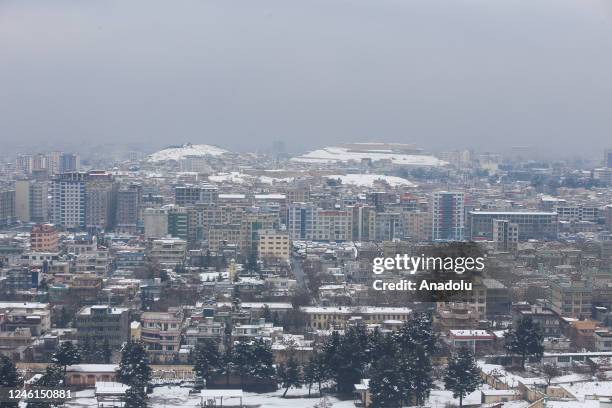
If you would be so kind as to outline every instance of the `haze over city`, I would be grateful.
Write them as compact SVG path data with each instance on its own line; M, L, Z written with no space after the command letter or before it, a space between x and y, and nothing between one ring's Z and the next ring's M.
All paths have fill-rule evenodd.
M39 149L85 150L107 146L124 146L151 152L168 145L186 142L214 144L234 151L263 150L280 140L292 154L342 142L377 140L418 144L428 150L475 148L480 151L504 151L521 144L542 155L599 157L602 150L610 146L612 93L612 10L609 2L593 0L491 1L392 0L234 1L119 1L35 0L26 2L11 0L0 2L0 144L3 151L18 153Z

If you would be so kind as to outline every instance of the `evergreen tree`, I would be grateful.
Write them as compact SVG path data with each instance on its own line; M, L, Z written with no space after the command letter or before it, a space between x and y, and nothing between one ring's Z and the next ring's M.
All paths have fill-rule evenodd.
M139 387L135 386L131 386L126 392L124 399L124 408L147 408L147 396L143 389Z
M404 348L410 348L415 344L421 345L430 356L436 352L437 338L434 332L431 317L429 314L421 313L416 313L404 324L397 334L397 342Z
M64 377L64 370L59 364L51 363L46 367L45 372L36 382L36 386L44 388L57 388L62 386ZM53 402L46 400L35 400L31 401L27 401L27 408L50 408L62 405L60 401Z
M430 393L431 387L433 380L431 375L432 371L431 360L424 347L420 345L416 345L414 350L409 353L398 353L397 359L402 360L402 383L405 387L406 396L405 400L409 401L410 397L414 397L416 404L420 406L424 404Z
M397 408L401 407L404 396L400 385L402 382L400 373L397 365L392 356L383 356L375 365L371 372L369 385L372 401L372 408Z
M453 397L460 399L460 408L462 408L463 398L476 390L481 383L480 371L476 365L473 354L466 348L462 348L453 356L449 362L447 370L444 377L444 381L446 389L453 391Z
M530 316L526 316L517 321L516 328L511 327L505 335L505 347L508 352L512 354L518 354L521 358L521 366L524 370L527 357L531 356L541 358L544 350L543 343L543 335L540 325L534 322Z
M370 361L369 349L370 343L368 333L363 325L350 326L345 332L345 335L341 337L340 346L337 352L336 366L332 368L337 388L340 394L351 394L355 383L359 383L362 378L364 378L365 371Z
M285 397L290 387L294 387L299 388L302 384L302 374L299 365L292 352L286 364L282 364L279 369L279 374L281 385L285 390L283 394L283 398Z
M92 348L91 339L88 335L79 346L79 352L82 357L82 361L85 363L93 363L92 354L93 356L94 349Z
M60 343L58 347L52 357L51 362L59 366L63 367L63 372L65 376L66 370L68 365L79 364L81 361L81 355L77 347L73 345L69 340L64 342Z
M14 389L20 387L22 383L22 380L18 373L15 365L8 356L0 355L0 387L11 389ZM0 402L0 408L18 408L18 402Z
M151 377L151 370L144 345L140 342L133 341L129 341L122 346L118 375L119 381L127 385L133 386L144 390Z
M207 338L204 342L198 343L192 353L192 359L194 366L194 370L199 378L208 379L213 373L221 368L221 356L219 352L219 347L217 342Z
M323 353L315 353L310 359L306 365L304 369L304 382L308 385L309 395L310 397L311 393L312 384L317 383L320 396L321 394L321 382L326 379L326 370Z
M107 338L105 338L100 351L101 356L101 360L100 361L105 364L107 364L111 363L112 357L112 350L109 343Z
M270 380L274 379L276 372L274 366L274 358L271 346L265 343L262 339L258 339L252 344L253 349L252 352L254 359L249 368L249 373L255 378L265 380Z
M264 306L262 310L262 317L265 321L266 322L272 322L272 315L269 306L266 304L264 304Z

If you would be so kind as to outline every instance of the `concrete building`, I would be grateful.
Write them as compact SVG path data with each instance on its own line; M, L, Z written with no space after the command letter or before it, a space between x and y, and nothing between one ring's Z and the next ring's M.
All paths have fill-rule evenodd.
M30 249L35 252L57 252L59 249L59 236L57 231L52 224L38 224L33 226L30 233Z
M138 230L140 215L140 208L142 193L142 188L140 184L132 183L126 185L121 185L117 191L115 223L115 228L117 231L129 233L134 233Z
M593 289L591 283L587 280L576 275L572 275L568 280L564 277L559 277L551 282L551 298L552 309L557 313L565 317L584 318L590 317L592 313L592 297Z
M493 241L495 244L495 248L499 251L508 251L515 252L518 247L519 227L517 223L512 223L507 220L493 220Z
M432 214L432 239L435 241L441 240L446 241L460 241L464 239L464 220L465 216L464 212L465 194L462 192L455 192L441 191L434 193L433 197Z
M172 362L177 356L180 348L183 317L180 312L144 312L141 316L141 337L151 361L165 363Z
M90 171L87 175L85 187L85 225L88 230L108 230L114 225L115 205L115 193L116 187L112 175L105 171Z
M287 233L283 231L267 230L259 231L258 248L258 252L259 258L267 258L283 260L288 260L290 257L291 244Z
M144 212L144 228L145 238L149 239L152 238L160 238L166 236L168 233L168 217L167 210L162 208L147 208Z
M164 267L168 267L172 268L176 266L184 264L186 253L186 241L178 238L167 237L160 239L156 239L151 242L148 254L150 258Z
M76 315L75 324L77 331L77 338L80 342L84 342L87 338L93 343L100 347L107 341L112 349L119 349L123 343L129 339L130 331L129 308L119 308L106 305L94 305L82 308Z
M67 229L80 229L85 227L86 188L87 173L71 172L73 173L63 173L56 175L52 181L52 186L51 191L52 195L51 218L52 223Z
M0 227L9 226L15 222L15 191L8 189L2 189L0 186Z
M16 218L23 222L46 222L48 219L48 185L47 181L29 180L17 180L15 183L15 212Z
M466 238L474 240L493 240L493 232L494 220L505 220L518 226L518 240L523 241L531 239L546 240L556 240L558 237L558 214L554 212L521 211L519 212L495 211L468 211Z

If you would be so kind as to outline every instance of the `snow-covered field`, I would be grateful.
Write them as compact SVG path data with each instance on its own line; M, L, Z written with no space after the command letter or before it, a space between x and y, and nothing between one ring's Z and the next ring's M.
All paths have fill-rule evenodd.
M275 392L267 393L244 393L243 402L244 406L266 408L286 407L295 408L312 408L321 401L314 386L310 399L307 388L297 389L290 389L286 399L282 397L284 390L280 389ZM199 394L189 394L189 388L177 386L162 386L155 388L153 392L149 397L149 407L156 408L199 407L200 399ZM448 404L458 405L459 401L453 398L451 391L441 390L432 390L430 398L425 405L434 408L443 408ZM96 406L96 401L93 390L78 391L76 398L63 405L68 408L82 408ZM334 408L355 408L354 400L340 400L332 396L327 396L327 402ZM480 391L476 391L464 398L464 404L479 404L481 397ZM234 406L231 399L224 402L224 406Z
M343 184L353 185L365 187L373 187L376 182L385 182L392 187L400 186L411 187L415 187L417 185L401 177L373 174L348 174L346 175L334 175L326 176L327 179L340 179Z
M326 147L312 152L290 159L295 162L310 163L328 163L347 162L352 160L357 161L364 159L371 159L372 161L385 160L390 160L393 164L404 165L435 166L441 166L447 163L431 155L416 155L397 153L390 151L352 151L347 148L341 147Z
M267 408L270 407L312 408L321 400L313 389L312 398L307 397L307 389L296 390L292 389L287 394L287 398L282 398L283 389L272 393L244 393L243 402L243 406ZM199 394L189 394L189 388L174 386L165 386L155 388L153 392L149 397L149 407L158 408L199 407L200 402L200 398ZM77 408L94 407L97 405L93 390L85 390L77 393L76 398L67 402L63 407L70 408ZM341 401L334 397L327 397L329 402L333 408L355 408L355 403L351 400ZM228 400L224 400L224 406L238 406L239 399L234 404L233 399Z
M200 144L196 145L187 144L180 147L164 149L153 154L149 157L149 161L154 162L159 162L171 160L175 160L177 161L187 156L219 156L229 152L216 146Z

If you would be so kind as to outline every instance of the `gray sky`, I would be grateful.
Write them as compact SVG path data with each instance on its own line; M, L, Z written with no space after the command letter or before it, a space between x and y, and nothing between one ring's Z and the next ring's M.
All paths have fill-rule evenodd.
M270 146L273 140L284 140L289 150L300 150L345 141L381 140L416 143L430 149L475 147L481 150L504 150L513 145L529 145L541 152L594 155L612 144L612 0L333 0L0 0L0 150L23 150L30 146L67 148L72 144L139 144L153 148L185 141L216 144L236 151Z

